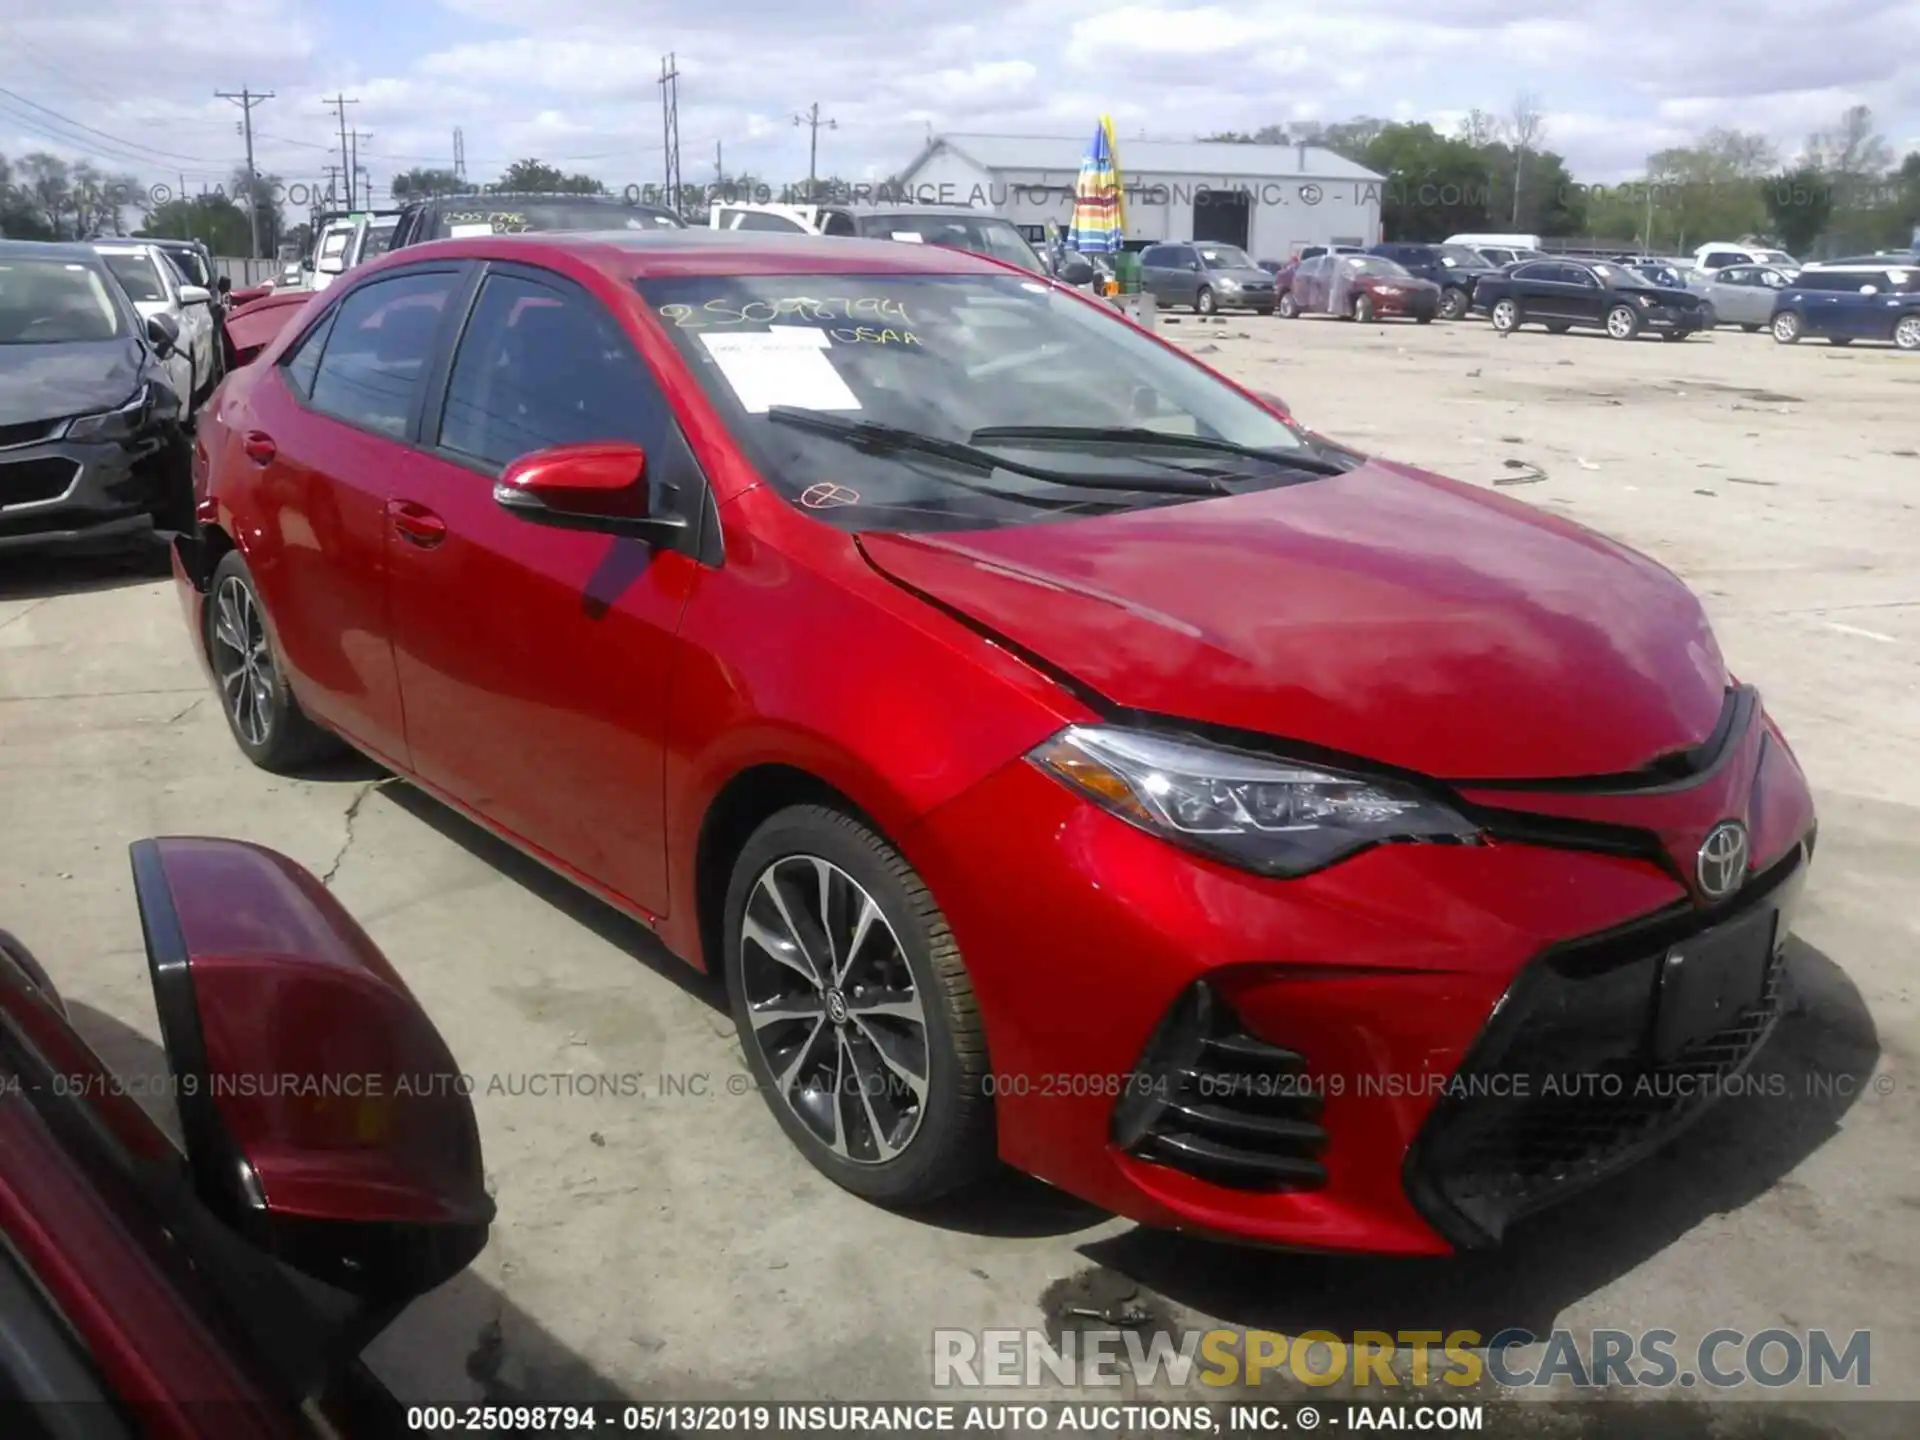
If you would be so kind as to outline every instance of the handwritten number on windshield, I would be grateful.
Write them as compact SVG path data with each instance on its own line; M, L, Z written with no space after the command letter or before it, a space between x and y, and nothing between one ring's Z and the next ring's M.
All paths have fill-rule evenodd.
M698 307L678 303L659 306L661 318L680 330L721 326L767 324L783 318L816 321L844 320L913 323L902 302L882 297L832 297L824 299L796 296L738 304L715 298Z

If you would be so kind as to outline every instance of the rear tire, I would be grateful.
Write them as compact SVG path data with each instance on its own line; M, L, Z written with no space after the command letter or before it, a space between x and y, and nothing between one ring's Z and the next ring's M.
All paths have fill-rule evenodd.
M1290 291L1281 296L1278 303L1277 312L1281 318L1292 319L1297 318L1300 312L1296 301Z
M1369 295L1362 293L1354 298L1351 311L1351 318L1357 323L1363 324L1372 322L1375 318L1374 303Z
M1470 301L1466 292L1456 287L1448 287L1443 290L1439 305L1439 318L1450 321L1461 319L1467 314Z
M1197 294L1194 306L1196 313L1203 316L1210 316L1216 313L1218 306L1214 294L1210 288L1203 286Z
M1896 325L1892 341L1898 349L1909 352L1920 351L1920 315L1909 315L1902 318Z
M948 925L923 881L892 845L860 821L824 805L801 805L778 812L753 833L734 862L724 918L725 970L738 1037L763 1098L792 1143L820 1172L854 1194L885 1206L921 1205L977 1182L997 1166L994 1119L984 1034L970 979Z
M1501 298L1491 308L1489 318L1493 328L1497 333L1506 334L1515 331L1524 323L1523 314L1519 302L1511 298Z
M223 711L236 744L253 764L274 774L295 771L345 749L342 741L314 723L301 709L273 647L265 610L242 555L236 549L223 556L212 575L205 612L205 644Z
M1795 312L1785 311L1774 316L1769 327L1775 342L1782 344L1795 344L1801 339L1802 329L1800 318Z

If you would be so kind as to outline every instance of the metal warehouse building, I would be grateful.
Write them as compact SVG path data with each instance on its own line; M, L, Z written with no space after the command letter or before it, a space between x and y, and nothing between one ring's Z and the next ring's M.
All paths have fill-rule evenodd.
M1117 159L1127 192L1127 240L1138 241L1201 239L1242 245L1257 259L1285 259L1302 245L1337 243L1369 245L1381 240L1381 176L1330 151L1314 147L1202 142L1132 141L1120 137ZM1071 221L1073 188L1087 139L967 134L935 135L895 181L915 199L990 207L1019 225Z

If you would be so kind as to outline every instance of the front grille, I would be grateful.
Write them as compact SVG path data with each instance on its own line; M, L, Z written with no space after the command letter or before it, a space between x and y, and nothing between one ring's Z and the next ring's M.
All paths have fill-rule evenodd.
M1434 1226L1464 1247L1496 1242L1509 1223L1613 1173L1667 1140L1735 1087L1776 1023L1782 1005L1784 921L1777 926L1758 1001L1736 1012L1725 1026L1663 1060L1653 1055L1656 1003L1663 959L1674 944L1774 907L1786 908L1804 875L1806 850L1802 847L1751 884L1733 906L1717 914L1669 915L1544 956L1529 966L1502 1001L1474 1053L1457 1072L1409 1156L1409 1192Z
M50 457L11 463L0 463L0 507L54 499L63 494L73 482L80 468L75 462L57 457Z
M18 447L41 442L49 438L58 431L63 422L59 420L45 420L0 426L0 448Z
M1326 1183L1326 1171L1320 1157L1328 1138L1318 1119L1320 1103L1303 1056L1250 1035L1230 1006L1202 982L1183 994L1153 1035L1114 1114L1114 1140L1128 1153L1227 1188L1260 1191L1316 1189Z

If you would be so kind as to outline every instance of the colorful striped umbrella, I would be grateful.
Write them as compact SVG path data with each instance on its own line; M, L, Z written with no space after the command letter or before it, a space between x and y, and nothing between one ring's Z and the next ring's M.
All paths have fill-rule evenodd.
M1126 222L1125 218L1123 185L1118 167L1110 117L1102 116L1077 176L1073 219L1067 243L1074 249L1084 253L1108 253L1120 251Z

